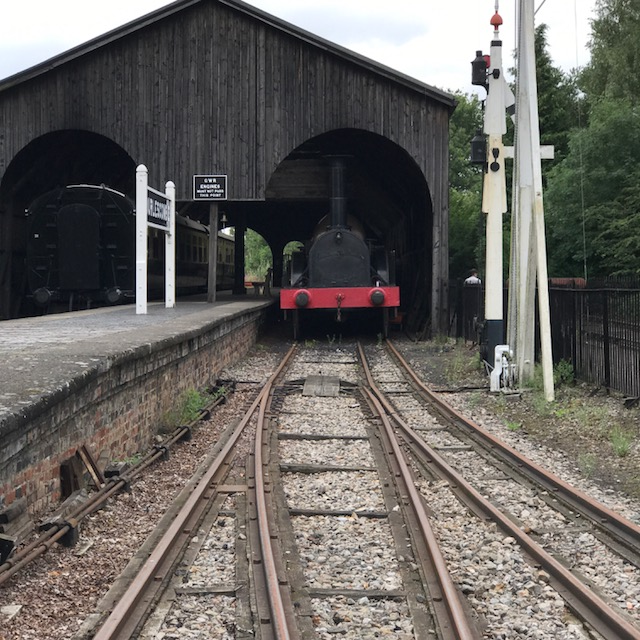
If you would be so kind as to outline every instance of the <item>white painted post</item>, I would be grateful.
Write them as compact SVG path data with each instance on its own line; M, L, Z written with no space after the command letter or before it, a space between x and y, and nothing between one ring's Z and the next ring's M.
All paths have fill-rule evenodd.
M169 202L170 217L169 218L169 226L165 235L165 308L171 308L175 307L175 298L176 294L175 287L176 274L175 267L175 252L176 248L175 243L175 184L171 181L167 181L165 188L165 192Z
M488 85L484 119L484 132L488 138L487 169L484 176L482 211L487 214L486 229L485 318L485 336L487 344L487 360L491 363L495 347L503 342L503 234L502 230L503 216L507 209L505 170L505 153L502 138L506 131L506 102L508 86L505 80L502 65L502 43L498 32L502 21L497 11L491 21L494 31L490 52L491 68L488 75Z
M518 51L518 103L517 110L518 124L515 146L516 163L514 192L518 194L517 205L514 209L514 226L517 237L514 243L516 249L512 255L512 286L517 297L516 340L516 355L521 381L530 377L533 371L535 300L535 273L537 278L544 393L548 402L554 401L553 371L545 232L541 169L541 156L534 42L534 0L519 0Z
M512 245L510 279L510 310L516 310L509 324L511 332L508 337L508 342L515 350L517 366L520 381L525 383L533 378L534 364L534 317L536 276L533 229L533 179L530 105L531 101L530 88L526 80L528 73L526 68L528 61L519 59L516 112L518 121L516 137L513 191Z
M544 393L547 401L552 402L555 396L554 389L549 297L545 225L544 218L539 119L537 93L537 84L535 67L534 24L535 9L533 0L521 0L520 14L524 23L521 33L526 32L526 49L523 54L530 62L528 66L530 72L527 79L531 86L530 95L534 97L529 114L531 119L532 153L534 197L533 213L537 271L539 320Z
M145 165L140 164L136 170L136 314L147 314L147 205L148 183L148 171Z

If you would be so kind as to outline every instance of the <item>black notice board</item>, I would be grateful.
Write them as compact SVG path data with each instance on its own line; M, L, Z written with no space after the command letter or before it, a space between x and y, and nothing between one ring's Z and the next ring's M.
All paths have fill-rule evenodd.
M193 200L227 200L227 175L193 175Z

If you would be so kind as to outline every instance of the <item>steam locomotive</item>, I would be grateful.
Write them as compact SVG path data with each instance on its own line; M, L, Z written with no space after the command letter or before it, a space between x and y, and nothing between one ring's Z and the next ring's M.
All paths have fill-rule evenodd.
M135 214L133 201L125 195L103 185L72 185L48 192L36 199L27 210L29 229L26 251L27 283L28 295L37 306L47 308L56 303L67 304L70 311L75 302L84 301L87 306L104 304L111 305L133 300L135 296ZM208 276L208 227L188 218L176 215L176 292L181 295L206 291ZM148 229L148 285L150 298L162 295L164 288L164 236L160 230ZM217 288L229 288L233 285L234 245L233 238L219 231L218 242Z
M303 314L332 310L338 322L344 321L349 314L355 311L363 311L380 314L381 320L381 329L386 338L388 330L390 312L396 312L400 304L400 292L395 283L394 255L378 243L366 239L363 227L352 217L347 215L347 203L345 183L346 158L334 157L331 161L331 185L330 214L319 222L312 236L307 252L296 252L292 256L287 276L280 294L280 308L286 312L292 311L294 339L298 338Z

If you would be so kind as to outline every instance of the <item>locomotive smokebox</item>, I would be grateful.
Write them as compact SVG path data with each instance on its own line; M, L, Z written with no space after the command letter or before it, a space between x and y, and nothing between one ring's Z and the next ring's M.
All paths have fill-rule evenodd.
M346 178L347 158L343 156L333 156L330 158L331 168L331 185L330 208L330 224L332 229L339 228L346 228L347 224L347 207L346 184Z

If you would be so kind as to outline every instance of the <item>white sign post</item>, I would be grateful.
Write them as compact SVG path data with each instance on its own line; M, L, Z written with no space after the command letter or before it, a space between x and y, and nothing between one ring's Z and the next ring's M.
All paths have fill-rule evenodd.
M165 308L171 308L175 307L175 184L170 181L165 184L166 194L148 187L148 171L145 165L138 165L136 172L136 314L147 314L147 241L148 227L159 229L165 233Z

